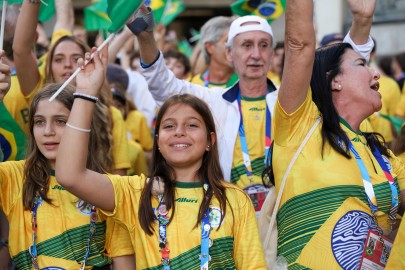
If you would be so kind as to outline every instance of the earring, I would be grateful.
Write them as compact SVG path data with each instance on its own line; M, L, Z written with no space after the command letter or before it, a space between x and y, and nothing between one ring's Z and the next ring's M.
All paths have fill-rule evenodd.
M209 144L206 149L206 151L209 151L210 148Z
M342 85L340 83L338 86L339 89L342 89Z

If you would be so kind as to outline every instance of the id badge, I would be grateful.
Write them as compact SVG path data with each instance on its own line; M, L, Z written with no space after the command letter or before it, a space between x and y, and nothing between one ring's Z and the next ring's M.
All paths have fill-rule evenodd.
M269 188L268 188L263 185L257 184L255 185L251 185L247 187L244 189L245 193L249 196L252 202L256 212L256 216L258 217L260 213L262 207L267 195L269 192Z
M362 255L360 266L360 270L383 270L388 262L389 255L391 251L393 242L387 238L383 236L385 249L384 253L383 245L379 240L379 236L377 232L372 230L369 230L365 243L365 246Z

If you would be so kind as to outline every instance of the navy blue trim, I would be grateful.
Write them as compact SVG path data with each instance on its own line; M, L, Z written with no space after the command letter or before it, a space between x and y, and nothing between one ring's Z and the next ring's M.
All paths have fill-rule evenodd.
M229 102L231 103L237 100L239 91L239 81L236 83L231 87L223 94L223 98ZM278 89L276 87L274 84L271 80L267 78L267 82L268 88L270 93Z
M145 69L150 67L156 63L160 57L161 53L160 51L159 51L157 56L155 60L151 63L150 64L146 64L142 62L142 60L141 58L140 63L141 67Z

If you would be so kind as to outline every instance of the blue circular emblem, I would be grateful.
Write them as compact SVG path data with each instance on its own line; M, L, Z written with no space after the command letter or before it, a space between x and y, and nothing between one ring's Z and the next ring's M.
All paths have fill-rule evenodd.
M360 265L361 256L364 248L365 242L369 229L376 229L376 228L371 215L362 211L350 211L340 218L340 219L336 224L332 232L331 241L332 252L339 265L344 269L358 269Z
M259 5L258 8L258 13L264 17L268 17L274 14L276 10L277 6L277 4L273 2L266 2L264 3Z
M51 266L49 267L43 268L40 270L66 270L63 268Z
M12 148L10 144L7 140L3 135L4 134L0 134L0 146L3 153L3 160L7 160L11 155L12 151Z

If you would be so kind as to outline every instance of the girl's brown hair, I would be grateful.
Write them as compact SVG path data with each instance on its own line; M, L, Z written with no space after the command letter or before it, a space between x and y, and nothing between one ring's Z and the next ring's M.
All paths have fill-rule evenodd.
M95 157L93 162L95 166L93 170L101 173L106 172L112 172L114 164L113 155L113 144L112 129L113 123L110 110L111 99L108 95L109 89L107 91L105 85L100 93L99 101L96 105L91 125L91 129L95 131L91 135L92 139L90 142L90 148L94 150L90 153ZM89 46L73 36L63 36L54 43L50 49L46 64L46 83L56 83L55 79L52 73L52 66L55 50L60 44L67 41L75 43L81 48L83 56L86 52L90 52L91 50ZM98 169L103 167L103 170Z
M214 196L216 197L223 212L221 219L221 224L226 212L227 200L224 183L222 182L224 177L220 165L217 144L211 141L211 132L216 134L215 123L210 110L206 103L193 95L186 94L174 95L167 100L160 109L156 121L156 133L158 134L163 116L170 107L178 104L182 104L192 107L202 118L206 127L207 138L209 142L210 150L205 152L202 158L202 164L197 173L200 180L208 183L209 187L205 193L199 209L199 213L196 226L200 223ZM175 188L176 180L172 178L176 175L158 149L157 143L155 139L153 149L153 157L154 161L151 170L151 179L158 175L164 181L165 187L163 196L168 209L172 209L171 221L174 215L175 209ZM151 201L152 197L151 193L153 181L149 181L146 185L142 192L139 209L139 218L142 229L150 236L153 232L153 222L157 219L153 210Z
M34 198L37 194L41 196L44 201L51 204L52 202L47 196L49 189L49 182L51 174L51 168L46 157L40 151L36 143L33 132L34 124L34 118L38 105L41 100L48 99L60 88L62 84L53 83L46 86L39 92L34 97L31 104L29 112L29 137L26 160L24 170L25 180L23 184L23 201L24 209L31 210ZM90 139L88 148L89 152L87 163L87 167L97 172L104 173L110 170L109 164L103 143L103 140L100 139L100 135L104 136L108 136L108 134L99 134L95 132L100 124L95 111L91 125L92 132L90 134ZM65 90L58 95L55 100L62 103L70 112L74 100L73 93L75 90L74 86L68 85ZM103 133L107 131L101 131Z

